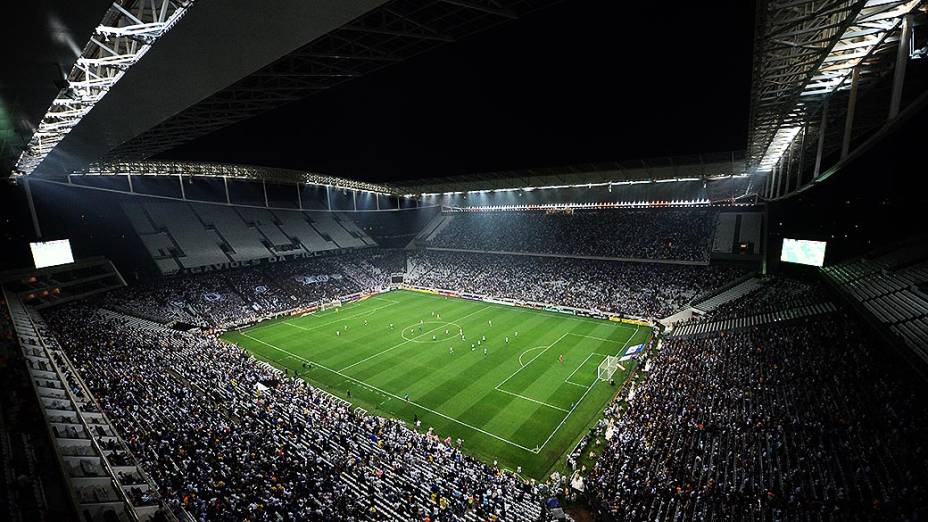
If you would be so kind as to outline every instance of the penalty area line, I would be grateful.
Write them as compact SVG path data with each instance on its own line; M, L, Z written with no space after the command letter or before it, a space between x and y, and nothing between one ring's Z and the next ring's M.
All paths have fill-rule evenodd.
M511 395L515 397L535 403L544 406L557 410L564 412L568 412L568 410L554 405L528 397L505 390L497 387L495 390L504 393Z
M585 392L580 397L554 430L548 437L542 445L538 447L538 453L552 440L555 435L566 422L570 416L582 402L598 381L598 376L587 388ZM624 353L624 351L633 338L636 336L641 326L636 327L635 331L627 340L620 351Z

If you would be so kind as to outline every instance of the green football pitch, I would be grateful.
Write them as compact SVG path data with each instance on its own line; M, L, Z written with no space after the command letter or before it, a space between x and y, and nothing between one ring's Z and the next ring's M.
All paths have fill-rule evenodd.
M463 440L463 450L481 459L514 470L521 466L525 477L540 479L564 464L562 458L600 417L602 411L632 369L635 361L624 361L614 375L615 385L597 379L597 368L607 355L622 354L627 347L646 342L650 329L616 322L409 291L394 291L310 315L270 320L244 330L228 332L223 338L245 348L260 359L293 371L315 385L373 414L401 419L411 424L417 418L438 436Z

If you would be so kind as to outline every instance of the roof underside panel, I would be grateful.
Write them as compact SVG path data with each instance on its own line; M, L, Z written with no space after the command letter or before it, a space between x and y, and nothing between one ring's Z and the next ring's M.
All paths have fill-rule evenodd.
M758 172L771 171L794 141L802 137L802 130L821 110L827 99L837 92L849 89L856 69L858 90L865 90L884 76L893 64L894 54L888 51L897 44L903 18L925 4L924 0L760 0L758 7L755 37L755 52L747 156L748 166Z
M430 50L445 43L453 42L485 30L552 3L557 0L394 0L318 38L172 117L118 147L107 156L107 160L127 160L148 158L188 141L249 118Z
M196 0L177 23L154 44L140 61L127 70L82 119L36 168L34 174L59 176L81 168L120 145L276 60L383 4L385 0L277 0L273 9L261 8L257 17L255 2L247 0Z

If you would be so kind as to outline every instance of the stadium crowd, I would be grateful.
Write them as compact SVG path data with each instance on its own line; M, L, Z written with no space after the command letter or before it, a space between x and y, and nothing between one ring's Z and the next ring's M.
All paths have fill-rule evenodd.
M136 317L166 318L165 301L202 325L224 324L244 312L260 315L387 284L390 273L402 270L403 254L393 251L370 251L174 278L163 284L114 292L134 317L112 312L111 298L69 304L44 311L48 324L132 452L157 484L170 509L198 520L449 520L546 520L541 504L555 487L528 482L465 455L451 440L354 409L347 403L254 359L245 351L209 335L180 332ZM922 396L886 354L874 354L871 340L841 312L733 331L665 338L648 360L623 409L616 401L596 429L611 432L585 485L595 515L604 520L923 520L928 514L928 413ZM446 289L652 317L666 316L691 298L743 274L743 268L613 262L550 257L427 251L410 255L407 282ZM761 288L713 311L716 317L736 316L759 309L774 310L825 297L817 284L770 277ZM230 299L203 298L209 293L231 294Z
M627 411L613 419L614 430L587 484L591 500L601 519L626 521L683 520L812 520L823 521L874 520L913 521L928 518L928 418L923 397L889 354L873 352L874 345L852 320L838 312L816 317L694 337L668 338L649 362L650 371L633 392ZM777 295L788 301L792 293L788 284Z
M736 266L717 265L705 266L644 263L533 256L487 254L440 251L423 251L410 256L406 282L411 284L491 296L593 309L630 316L658 318L668 316L696 296L743 274L746 269Z
M371 249L356 251L340 255L297 259L285 262L247 266L225 271L208 272L157 279L110 293L100 300L106 307L161 323L176 321L204 327L230 326L253 321L259 318L361 291L388 286L391 273L404 271L405 258L402 251Z
M454 445L428 432L416 432L399 422L354 412L348 404L258 362L240 349L210 337L169 330L155 324L121 319L80 302L47 312L48 323L106 413L177 513L185 511L196 520L319 520L449 520L542 520L540 488L467 456Z
M762 286L746 295L722 305L702 316L703 320L725 317L740 317L768 312L776 310L783 310L823 302L828 299L824 290L819 284L786 277L765 277L762 281Z
M520 212L511 211L454 213L450 222L427 244L431 246L470 250L505 252L518 252L668 260L704 261L709 259L709 251L716 214L708 209L657 209L578 210L572 213Z

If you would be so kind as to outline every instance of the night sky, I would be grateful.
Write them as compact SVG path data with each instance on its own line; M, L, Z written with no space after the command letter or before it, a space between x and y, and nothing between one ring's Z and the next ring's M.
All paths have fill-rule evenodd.
M465 40L230 127L164 154L161 158L242 163L311 170L375 182L480 172L744 149L746 143L751 75L754 2L740 0L676 3L587 2L571 0Z

